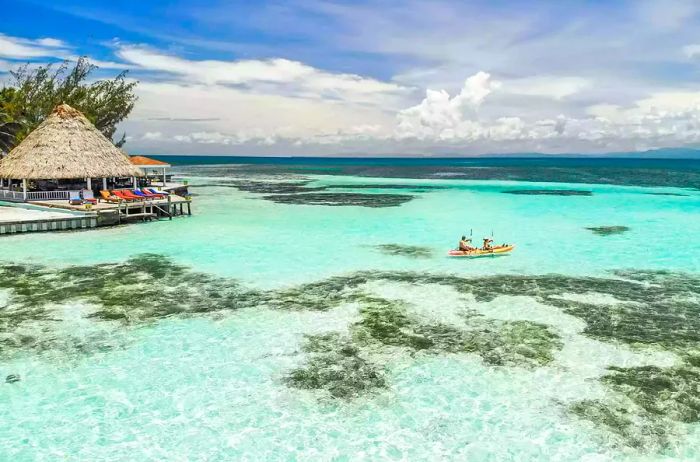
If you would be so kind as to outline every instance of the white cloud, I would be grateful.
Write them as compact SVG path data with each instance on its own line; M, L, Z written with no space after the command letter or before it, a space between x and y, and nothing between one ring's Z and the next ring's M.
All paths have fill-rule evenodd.
M41 46L53 48L68 48L67 44L63 41L58 39L52 38L44 38L36 40L36 44L40 45Z
M700 44L691 44L683 47L683 52L687 58L692 59L698 57L700 57Z
M162 132L147 132L142 135L141 139L146 140L154 141L157 140L162 140L163 136Z
M66 50L66 45L61 40L49 38L34 40L26 39L0 34L0 57L15 59L23 59L45 57L53 57L62 55Z
M479 137L479 127L471 120L464 117L474 114L483 101L492 91L500 86L499 82L492 81L490 75L484 72L480 72L466 79L464 85L459 93L452 98L446 90L427 90L425 98L420 104L398 112L399 123L397 129L398 138L407 138L449 140L449 139Z
M479 108L490 93L499 90L488 74L481 72L467 79L465 86L458 95L452 97L444 90L428 90L425 99L419 104L398 113L395 135L397 139L444 143L456 145L467 143L483 145L496 142L519 143L521 151L532 145L546 151L549 144L563 145L567 143L571 146L586 143L588 150L618 146L641 146L645 147L681 145L700 141L700 92L660 92L639 100L626 107L608 104L594 105L588 108L588 116L578 117L559 115L553 118L541 119L524 118L519 115L502 114L495 117L489 117L480 113ZM466 95L479 95L475 98L463 97Z
M382 81L353 74L327 72L299 62L280 58L265 60L246 60L230 61L208 60L193 61L170 55L139 46L120 45L116 51L117 56L129 63L145 70L161 72L174 75L185 83L209 85L236 85L263 92L319 98L338 99L363 103L377 103L376 98L380 96L395 96L405 93L407 89L395 83Z
M578 77L538 76L507 80L503 82L503 91L509 93L531 96L537 96L558 99L562 99L581 92L592 86L592 82L587 79Z

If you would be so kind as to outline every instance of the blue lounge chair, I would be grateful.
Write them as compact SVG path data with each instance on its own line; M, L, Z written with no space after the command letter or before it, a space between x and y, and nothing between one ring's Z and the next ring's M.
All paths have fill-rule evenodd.
M146 198L151 198L153 197L144 193L138 189L135 189L129 192L131 192L131 194L141 197Z

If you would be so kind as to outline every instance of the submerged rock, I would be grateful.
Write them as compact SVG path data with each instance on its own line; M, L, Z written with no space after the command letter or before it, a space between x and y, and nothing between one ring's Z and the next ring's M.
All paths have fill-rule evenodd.
M630 230L630 228L626 226L602 226L598 227L586 227L586 229L591 231L595 234L601 236L606 236L620 234L624 233Z
M448 189L448 186L428 185L423 185L415 184L417 185L403 184L335 184L325 186L326 189L383 189L406 190L412 190L419 189L425 191L444 189Z

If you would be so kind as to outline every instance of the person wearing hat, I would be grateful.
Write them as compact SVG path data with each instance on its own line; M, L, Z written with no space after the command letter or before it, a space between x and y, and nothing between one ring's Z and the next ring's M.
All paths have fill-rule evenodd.
M460 251L464 251L466 252L476 250L476 248L471 245L471 238L466 238L466 236L462 236L460 241L459 244L459 249Z

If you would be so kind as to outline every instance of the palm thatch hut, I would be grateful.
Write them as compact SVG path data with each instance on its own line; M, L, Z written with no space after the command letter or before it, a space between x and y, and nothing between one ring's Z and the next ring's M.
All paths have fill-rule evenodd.
M50 115L0 162L0 187L4 186L5 180L22 180L22 196L25 201L28 196L27 180L77 180L86 183L88 189L92 189L92 179L102 178L105 190L108 178L130 178L143 177L143 171L131 163L130 159L107 138L79 111L64 103L56 107ZM36 196L43 199L52 197Z

